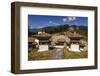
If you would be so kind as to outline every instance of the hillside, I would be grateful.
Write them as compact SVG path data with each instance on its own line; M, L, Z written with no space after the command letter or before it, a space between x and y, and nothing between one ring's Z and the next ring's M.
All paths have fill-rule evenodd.
M35 34L40 31L44 31L51 34L64 32L71 31L69 28L73 28L73 30L71 30L77 32L82 35L87 36L88 27L87 26L77 25L72 25L64 24L66 25L61 25L53 26L49 26L41 28L37 28L29 29L29 35Z

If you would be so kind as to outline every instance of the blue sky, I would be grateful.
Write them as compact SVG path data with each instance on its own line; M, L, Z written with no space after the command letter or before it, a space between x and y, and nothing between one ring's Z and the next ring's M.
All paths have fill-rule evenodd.
M53 16L47 15L49 16L45 15L28 15L28 24L30 27L31 28L40 28L48 26L56 26L62 24L76 25L78 25L83 26L81 25L86 26L88 25L88 17L83 17L69 16Z

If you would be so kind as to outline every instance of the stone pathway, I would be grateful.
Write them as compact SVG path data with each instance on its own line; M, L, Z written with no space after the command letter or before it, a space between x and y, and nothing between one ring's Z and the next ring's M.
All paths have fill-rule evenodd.
M53 55L52 58L55 59L62 59L63 57L63 50L61 49L56 49L56 50Z

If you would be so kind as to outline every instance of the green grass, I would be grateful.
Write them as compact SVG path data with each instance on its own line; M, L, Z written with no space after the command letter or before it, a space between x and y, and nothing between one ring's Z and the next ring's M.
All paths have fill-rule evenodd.
M46 60L50 59L48 60L52 59L56 59L55 56L57 50L51 50L40 52L39 53L38 49L29 48L28 56L28 60ZM76 52L70 51L67 49L65 48L61 51L63 51L63 58L60 59L73 59L86 58L88 57L88 55L87 51Z
M33 52L35 52L39 50L35 48L34 48L28 48L28 53Z
M53 55L53 51L48 51L38 52L34 52L32 51L28 53L28 60L44 60L51 59Z
M77 52L69 51L66 49L63 50L64 56L64 58L67 59L74 59L83 58L87 58L88 56L88 55L87 51L85 51Z

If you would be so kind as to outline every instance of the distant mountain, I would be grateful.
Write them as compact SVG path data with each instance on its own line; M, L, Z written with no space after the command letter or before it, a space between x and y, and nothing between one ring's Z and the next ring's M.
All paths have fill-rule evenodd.
M87 32L87 28L88 30L87 26L84 26L80 25L82 26L76 25L72 25L64 24L66 25L61 25L53 26L49 26L41 28L37 28L29 29L29 33L30 32L34 34L40 31L44 31L48 33L52 33L50 34L60 32L68 31L69 28L72 27L75 29L73 30L80 32L82 31L85 32L83 31Z
M29 29L30 32L38 32L40 30L36 28L32 28L34 29Z
M41 28L37 28L29 29L29 31L34 33L40 31L44 31L50 33L56 32L60 32L60 31L68 29L69 25L67 24L65 25L61 25L53 26L49 26Z

